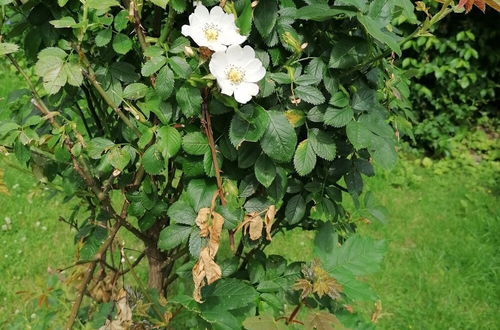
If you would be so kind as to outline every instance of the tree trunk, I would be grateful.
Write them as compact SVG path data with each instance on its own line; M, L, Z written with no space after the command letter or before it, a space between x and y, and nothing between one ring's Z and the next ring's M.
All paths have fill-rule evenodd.
M148 287L151 288L157 289L160 294L163 289L164 280L165 280L163 269L163 264L165 257L156 246L146 246L146 254L149 266Z

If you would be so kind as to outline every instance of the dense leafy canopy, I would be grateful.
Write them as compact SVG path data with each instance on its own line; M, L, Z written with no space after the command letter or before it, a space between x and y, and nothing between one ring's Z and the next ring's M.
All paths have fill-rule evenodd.
M281 328L295 322L296 312L289 315L286 306L307 306L306 328L329 329L341 322L350 327L363 326L363 321L345 307L358 300L376 300L376 295L358 277L378 271L386 244L354 234L359 218L346 211L342 200L350 195L359 215L384 222L385 212L372 195L364 192L364 177L374 175L373 163L390 170L396 163L397 123L407 120L405 109L407 78L386 57L392 53L400 56L402 37L392 23L396 19L407 24L418 23L410 0L299 0L221 1L265 68L267 73L259 83L259 94L244 106L222 93L208 66L213 52L180 34L194 8L190 0L155 0L143 1L93 0L23 1L23 5L10 1L0 0L0 6L6 5L9 25L3 25L0 53L18 66L18 60L36 76L27 77L33 98L31 103L23 90L15 92L10 106L0 125L1 147L10 151L42 181L58 186L67 199L76 198L80 202L70 222L76 229L80 260L91 260L81 274L87 274L81 294L91 280L96 283L90 293L98 305L79 311L79 300L74 304L69 324L78 316L83 324L101 317L106 329L145 320L161 326L225 329ZM113 246L118 245L123 257L128 243L113 242L116 233L123 226L144 244L144 252L149 265L149 281L133 310L134 318L129 315L124 291L109 291L106 285L122 285L118 278L136 266L114 271L102 258L113 258ZM265 255L264 250L276 233L296 228L317 231L312 260L291 261L276 255ZM118 307L116 318L105 321L101 312L110 300ZM220 4L216 0L204 0L206 7ZM223 31L208 30L210 39Z

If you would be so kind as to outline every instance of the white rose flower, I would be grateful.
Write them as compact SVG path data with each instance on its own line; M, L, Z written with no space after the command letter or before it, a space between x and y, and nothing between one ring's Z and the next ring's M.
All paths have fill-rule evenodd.
M219 51L213 54L209 65L210 71L216 78L222 93L230 96L234 94L234 98L240 103L244 104L251 100L252 96L256 96L259 92L259 88L257 84L265 75L266 71L260 60L255 57L255 51L249 46L242 47L238 45L232 45L225 52Z
M189 16L189 21L190 25L182 25L182 35L191 37L199 46L204 46L214 51L224 51L229 45L240 44L244 42L247 37L240 35L239 31L235 24L234 15L225 13L221 7L217 6L213 7L209 12L207 8L200 4L195 8L194 13Z

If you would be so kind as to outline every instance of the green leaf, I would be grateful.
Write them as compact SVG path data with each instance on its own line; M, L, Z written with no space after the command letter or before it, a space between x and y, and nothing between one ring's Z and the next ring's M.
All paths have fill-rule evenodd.
M178 200L169 207L167 214L174 223L181 224L190 225L194 225L197 214L193 210L191 206L186 202L182 200Z
M215 169L213 165L213 161L211 151L207 151L204 155L203 162L204 170L207 176L210 177L215 177L216 173L215 174ZM219 151L216 155L219 169L222 167L223 161L223 157L222 155Z
M297 172L300 176L304 176L310 173L314 168L316 164L316 155L311 145L310 140L306 139L299 144L295 153L294 160L293 159L294 166Z
M126 150L121 148L113 148L109 154L108 152L108 157L110 162L113 166L115 168L121 171L123 171L130 161L131 159L130 153Z
M157 147L156 145L153 145L144 153L142 161L145 171L149 174L159 174L164 167L165 162L162 157L161 152Z
M121 54L126 54L132 49L132 45L133 45L132 41L127 35L120 33L113 38L113 41L112 46L116 53Z
M165 65L167 61L166 57L162 56L157 56L159 57L154 57L152 58L144 64L141 70L141 74L145 77L151 76L159 70Z
M0 43L0 56L10 54L18 51L19 48L20 47L15 44L11 43Z
M278 15L278 6L276 0L269 0L267 1L263 1L258 3L254 10L254 22L255 26L261 35L264 38L270 35L276 23Z
M187 189L187 194L190 200L191 204L193 208L196 212L201 208L206 207L211 207L211 201L213 197L214 193L217 189L216 185L206 180L202 179L194 179L189 182Z
M116 31L119 32L120 32L126 28L129 22L129 14L127 10L122 10L115 16L114 21L114 26Z
M311 86L297 86L299 87L295 88L295 92L296 96L306 102L314 105L318 105L323 103L325 102L325 98L319 89L315 87Z
M141 136L138 141L138 144L139 148L144 149L146 146L152 139L154 135L153 131L150 129L146 129Z
M348 8L332 8L326 4L313 4L300 8L296 11L295 18L303 20L324 21L330 19L339 15L343 14L347 16L352 16L357 12Z
M127 99L134 100L140 99L144 97L148 91L148 86L142 83L133 83L127 86L126 86L123 92L123 98Z
M330 55L329 66L330 68L341 69L345 69L350 68L361 62L365 58L369 55L369 46L366 40L358 37L350 36L348 37L342 37L334 41L332 45L332 50Z
M187 117L192 117L199 114L201 111L201 107L202 99L200 93L200 91L196 88L188 86L184 86L179 89L176 94L176 99L179 106L183 114Z
M58 48L46 48L39 53L39 58L35 66L35 73L39 76L43 78L43 83L44 87L49 94L56 94L67 82L67 73L65 69L65 58L67 55L64 51Z
M87 5L92 9L96 9L102 11L106 11L110 9L110 7L117 6L121 5L119 4L118 0L87 0Z
M170 225L161 231L158 242L158 248L165 251L174 248L187 241L188 238L192 230L191 226L177 225Z
M316 79L322 80L323 79L326 72L326 66L322 59L318 57L316 57L311 59L305 70L307 74L316 77Z
M260 183L267 188L272 184L276 175L276 167L273 162L269 157L262 153L257 160L254 168L255 176Z
M99 159L104 151L109 149L115 145L113 142L107 139L99 137L92 139L89 144L88 142L87 149L90 158L95 159Z
M329 262L330 267L325 270L330 271L334 270L337 272L346 271L351 273L356 276L365 276L379 271L382 263L383 258L387 248L385 240L375 240L369 237L363 237L358 234L352 236L339 248L335 252Z
M368 147L374 137L374 135L366 126L359 122L355 121L348 122L346 129L347 137L356 149L360 149Z
M397 162L397 155L394 143L392 140L385 138L374 136L372 142L370 146L370 153L373 157L376 163L380 165L383 168L389 170L393 169Z
M258 293L252 286L245 283L244 281L233 278L228 278L226 279L220 279L213 284L202 289L202 292L204 303L203 305L213 306L217 306L217 309L223 311L239 309L255 302L258 297Z
M189 238L189 244L188 248L190 253L193 257L198 258L202 247L205 243L205 239L201 237L200 236L200 231L198 227L194 227L192 232Z
M301 86L316 85L322 80L322 77L320 78L312 74L304 74L300 76L295 80L296 84L297 84Z
M132 65L126 62L116 62L112 63L109 69L110 72L113 77L125 83L129 83L134 82L140 78L140 75L135 71L135 67Z
M73 18L74 17L67 16L65 17L63 17L57 20L52 20L48 22L56 28L70 28L77 24Z
M157 75L156 80L156 85L155 87L158 94L162 99L167 99L172 94L174 87L174 74L171 69L167 66L164 66L159 72Z
M99 31L95 38L95 43L97 47L102 47L106 45L111 41L112 37L112 30L110 29L105 29Z
M166 9L167 3L168 5L169 0L147 0L154 4L162 8L162 9Z
M181 145L181 140L182 138L178 130L173 127L169 126L163 126L157 130L157 135L159 139L157 143L158 147L162 152L164 156L168 158L172 157L176 155L180 149Z
M285 112L285 117L286 115L287 119L294 128L302 126L305 122L306 119L305 114L302 110L294 109L290 109Z
M365 15L358 13L357 17L359 22L363 25L368 33L373 37L382 43L387 45L396 53L401 57L401 50L399 44L401 38L394 33L389 31L385 27L384 22L378 18Z
M180 77L185 79L189 78L189 77L191 73L191 68L184 58L183 58L175 56L168 59L168 62L173 71Z
M312 128L314 129L309 130L309 134L308 137L312 148L316 154L318 156L326 160L333 161L336 155L336 147L335 142L332 136L321 130L316 128Z
M345 126L352 121L353 117L354 117L354 113L352 108L348 106L349 107L341 108L342 109L329 107L326 111L323 118L325 124L335 127L341 127Z
M244 7L242 11L236 20L236 24L239 29L240 34L243 35L249 35L251 30L252 24L252 19L253 13L250 0L242 0L244 3Z
M71 85L76 87L80 86L83 82L83 78L82 69L80 65L75 63L66 63L64 66L65 73L67 77L67 83Z
M263 151L271 158L279 162L289 162L293 157L297 141L297 137L295 131L283 113L278 111L268 111L269 119L269 123L266 131L260 141Z
M170 0L171 5L174 10L179 13L181 13L185 11L187 6L187 4L186 0Z
M247 317L243 323L243 326L248 330L282 330L287 328L284 322L277 322L272 315L268 314L264 314L262 315Z
M338 247L338 236L332 224L328 221L317 232L314 243L314 253L321 261L323 268L330 273L346 273L358 276L365 276L379 271L386 249L386 243L382 240L377 241L368 237L361 237L358 233L347 239L342 246Z
M305 215L306 209L306 203L303 197L299 194L291 197L286 206L285 211L285 216L288 223L292 225L297 223L301 221Z
M231 121L229 132L230 139L235 148L238 149L244 141L254 142L258 142L263 135L269 122L269 117L263 108L259 106L255 107L251 105L244 105L239 111L235 113Z
M210 150L208 143L207 137L203 133L199 132L192 132L185 135L182 140L182 147L186 153L193 155L203 155Z
M343 108L349 105L349 96L344 93L345 92L339 91L337 92L335 92L332 96L329 103L334 106L339 108Z

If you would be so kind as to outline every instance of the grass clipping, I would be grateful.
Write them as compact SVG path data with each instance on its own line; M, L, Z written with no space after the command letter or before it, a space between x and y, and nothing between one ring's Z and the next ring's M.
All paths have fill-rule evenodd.
M208 245L201 249L199 259L192 269L192 273L194 285L193 299L198 303L202 303L201 290L203 286L211 284L222 277L221 267L215 261L215 257L219 248L221 234L224 222L224 218L218 213L213 208L201 208L199 211L195 221L200 230L200 236L208 239ZM260 216L263 213L255 212L245 215L243 222L239 225L235 231L243 228L243 234L248 233L251 240L256 240L261 238L264 227L266 234L266 239L271 241L271 230L274 220L276 212L276 207L272 204L266 211L264 219Z

